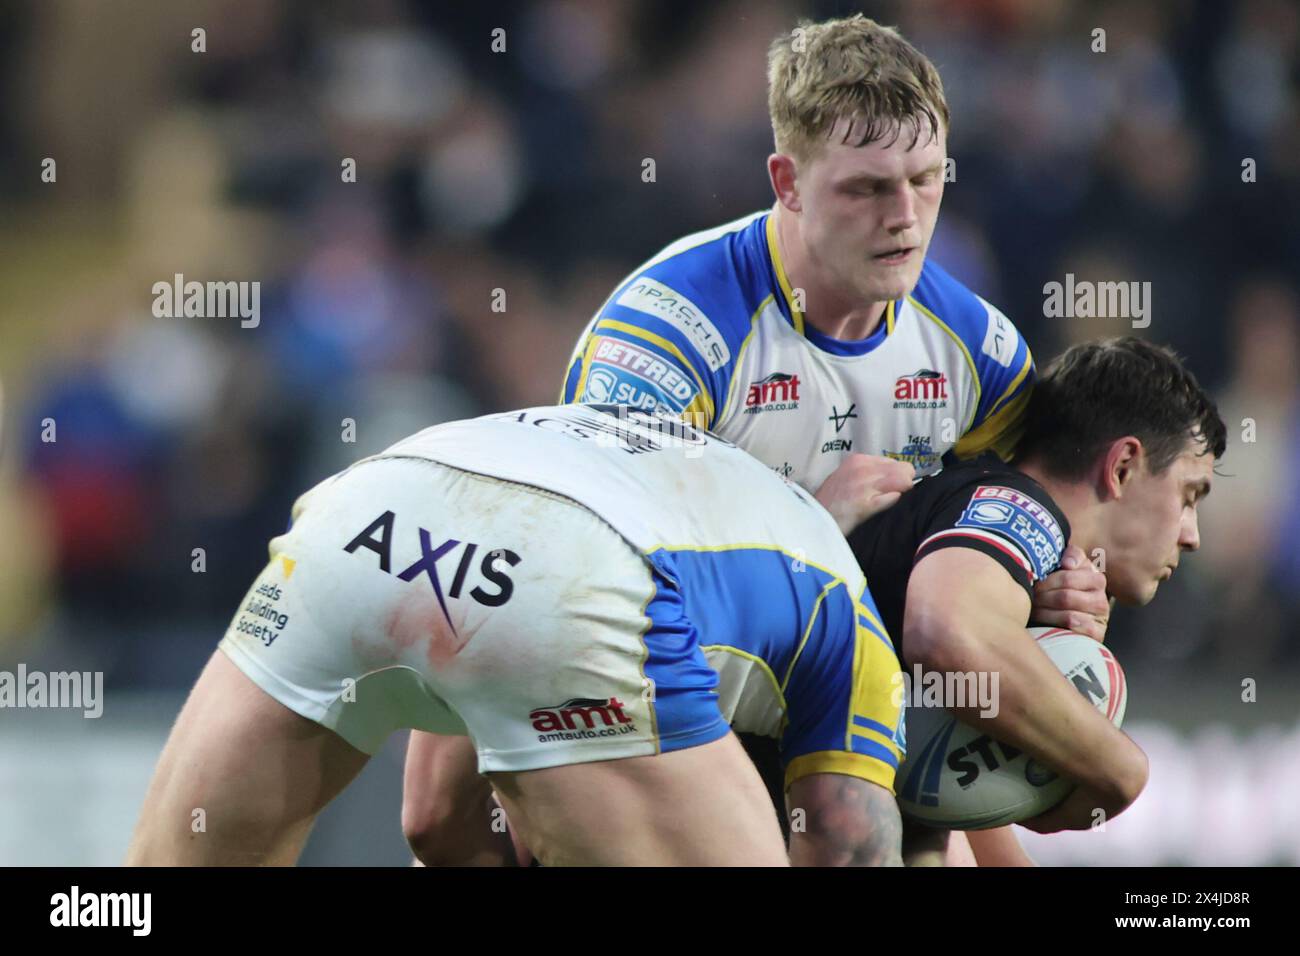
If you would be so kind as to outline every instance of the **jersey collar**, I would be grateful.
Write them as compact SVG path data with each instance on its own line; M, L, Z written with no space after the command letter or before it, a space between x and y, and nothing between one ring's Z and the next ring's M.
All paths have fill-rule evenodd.
M796 332L802 337L805 333L804 314L796 305L791 286L780 255L777 239L774 213L768 213L766 225L766 236L769 255L786 308L785 310Z
M840 354L863 354L871 350L894 331L896 307L896 302L891 301L887 304L882 336L879 330L860 342L843 342L824 335L806 324L803 312L797 307L792 288L781 257L776 234L775 215L769 211L765 227L768 252L785 307L783 312L787 315L794 329L799 335L812 341L820 348Z

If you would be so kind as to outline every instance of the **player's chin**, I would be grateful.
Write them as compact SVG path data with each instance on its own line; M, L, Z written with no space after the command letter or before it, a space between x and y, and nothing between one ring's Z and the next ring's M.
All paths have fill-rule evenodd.
M910 294L919 280L920 272L919 268L913 269L892 271L884 274L876 273L870 276L864 284L863 297L869 301L877 302L898 300Z
M1119 604L1129 607L1141 607L1150 603L1155 597L1162 579L1144 577L1134 580L1122 580L1112 573L1108 578L1107 591L1110 596L1114 597Z
M1160 587L1160 581L1140 571L1135 574L1123 574L1119 568L1113 566L1106 569L1106 592L1120 604L1126 607L1142 607L1151 603Z

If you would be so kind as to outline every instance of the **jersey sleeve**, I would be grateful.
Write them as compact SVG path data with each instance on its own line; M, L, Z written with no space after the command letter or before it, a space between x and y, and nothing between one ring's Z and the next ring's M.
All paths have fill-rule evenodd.
M706 380L697 370L698 360L678 344L634 324L601 318L584 337L567 374L561 399L562 404L577 403L620 404L648 410L668 410L706 428L713 425L717 407Z
M820 773L835 773L865 779L894 792L894 778L904 753L903 684L899 661L867 591L854 601L843 584L820 604L810 635L816 632L817 643L807 639L786 688L788 722L780 742L786 790L799 778Z
M991 451L1008 461L1023 429L1024 418L1035 377L1034 363L1027 342L1005 315L982 298L975 296L986 313L986 319L969 345L979 383L979 401L970 426L952 450L958 458L969 458Z
M1064 517L1033 480L1014 472L983 474L978 482L966 484L941 501L924 523L914 562L937 550L952 547L970 548L994 558L1032 598L1033 585L1058 567L1068 539L1068 528Z
M738 350L735 315L745 311L744 333L749 330L748 314L741 302L730 300L741 292L714 277L702 286L687 271L703 267L707 261L685 254L645 270L618 288L591 322L573 355L564 384L562 403L585 402L628 405L649 410L662 409L681 415L700 427L713 428L722 410Z

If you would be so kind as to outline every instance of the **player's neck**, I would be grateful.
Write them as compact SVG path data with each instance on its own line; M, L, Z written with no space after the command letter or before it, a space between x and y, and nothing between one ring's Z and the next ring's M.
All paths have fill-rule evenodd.
M877 330L884 318L888 302L865 303L837 292L834 283L818 269L802 242L792 216L777 203L775 213L778 251L791 289L803 290L795 299L802 300L804 321L821 333L837 340L850 341L865 339Z
M1013 466L1040 484L1065 516L1070 526L1070 543L1080 548L1091 558L1094 550L1098 545L1098 533L1099 503L1088 481L1064 481L1052 477L1036 463L1016 461Z

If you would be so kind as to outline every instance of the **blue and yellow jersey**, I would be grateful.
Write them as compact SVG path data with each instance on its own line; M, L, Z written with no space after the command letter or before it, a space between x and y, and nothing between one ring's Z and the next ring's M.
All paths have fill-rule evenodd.
M891 789L903 746L899 663L854 556L831 516L803 488L778 476L728 442L681 422L616 407L586 404L529 409L433 427L392 447L383 456L425 458L562 495L598 515L644 557L656 583L645 604L644 677L657 691L653 705L657 749L666 751L699 742L698 728L732 728L780 740L788 783L807 774L833 772L869 780Z
M680 591L662 589L646 610L661 633L660 620L690 622L707 662L718 675L719 704L734 730L777 739L780 744L786 789L798 778L818 773L837 773L861 778L891 789L904 750L898 657L865 588L855 596L851 582L786 552L744 546L705 550L662 547L651 555L680 585Z
M806 488L816 489L845 455L859 452L910 461L920 476L937 471L946 452L965 459L990 450L1006 456L1018 435L1035 372L1029 347L1008 318L927 259L913 293L889 305L879 330L863 341L841 341L825 336L804 321L798 290L792 289L781 262L771 213L761 212L675 242L637 269L598 310L574 349L561 400L670 409L730 440Z

